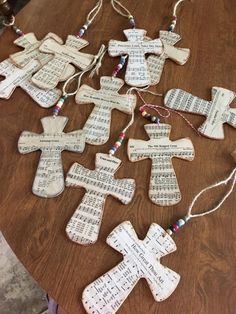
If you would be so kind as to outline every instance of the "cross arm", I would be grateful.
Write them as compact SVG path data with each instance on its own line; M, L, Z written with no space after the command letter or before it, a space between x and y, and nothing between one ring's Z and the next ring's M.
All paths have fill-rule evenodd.
M69 187L86 187L85 184L84 180L87 181L86 176L86 174L89 170L84 167L78 163L74 163L69 170L67 174L66 181L66 186Z
M180 89L172 89L167 92L167 93L164 99L164 104L169 108L186 112L194 113L202 115L207 116L211 106L211 102L206 101Z
M82 153L84 151L85 145L85 139L84 132L81 130L78 130L71 132L63 135L63 139L65 143L64 150L68 150L69 151Z
M129 44L124 42L122 42L115 40L110 40L108 46L108 52L110 56L114 57L129 53Z
M23 48L28 49L32 47L32 45L34 45L38 43L39 43L39 42L36 37L34 33L29 33L25 34L25 35L18 38L14 41L14 45L15 44L20 47Z
M163 52L163 45L160 39L156 39L154 40L150 40L150 41L148 40L144 41L142 46L143 46L144 51L145 55L147 53L151 53L159 55Z
M9 75L14 71L15 67L11 62L10 59L7 59L3 61L0 64L0 75L5 76L5 77Z
M159 33L161 41L164 43L168 44L169 45L174 45L180 41L181 40L181 36L178 34L173 32L165 31L161 30Z
M195 152L193 144L191 140L187 138L183 138L185 139L182 139L172 142L173 143L172 152L173 157L176 157L182 159L191 161L193 160L195 156Z
M74 48L78 50L80 50L84 48L89 45L89 42L86 40L81 38L77 38L77 37L73 35L69 35L67 38L65 45L69 47Z
M56 88L48 91L41 89L31 83L31 80L28 80L21 84L22 89L24 89L32 98L34 100L43 108L49 108L53 106L59 99L61 95L61 90L57 89Z
M114 107L114 109L117 109L128 114L132 114L132 113L136 107L137 99L136 95L119 95L114 99L113 99L115 104Z
M152 223L150 227L147 234L146 238L144 239L145 245L149 247L149 250L155 253L156 259L159 259L177 250L176 244L175 243L171 236L169 236L163 228L159 225L155 223Z
M134 179L114 179L109 188L109 194L116 198L124 204L129 204L133 198L135 191L135 187L136 187Z
M139 240L135 231L130 221L125 221L116 227L109 235L106 240L106 243L111 247L117 251L124 255L125 255L129 252L125 249L125 246L130 244L131 245L135 242L139 241Z
M148 157L149 159L149 152L145 151L146 150L142 148L148 143L145 141L141 140L129 139L128 144L128 148L127 153L128 151L128 157L130 161L134 162L147 159Z
M89 86L84 84L85 85L82 85L76 95L76 103L81 104L85 104L92 103L96 102L97 98L96 95L97 91Z
M149 285L154 298L157 302L160 302L166 300L175 290L180 280L180 276L178 274L167 267L162 266L164 265L159 264L158 267L153 267L150 271L154 273L153 274L148 276L146 279Z
M41 135L32 132L24 131L23 131L20 136L19 140L18 141L18 150L21 154L25 154L36 151L40 148L40 139Z

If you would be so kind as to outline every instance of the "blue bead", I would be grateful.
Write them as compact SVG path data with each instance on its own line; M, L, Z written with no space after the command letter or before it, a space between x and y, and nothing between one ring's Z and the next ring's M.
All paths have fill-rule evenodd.
M185 221L183 219L179 219L176 223L180 228L184 226L185 225Z

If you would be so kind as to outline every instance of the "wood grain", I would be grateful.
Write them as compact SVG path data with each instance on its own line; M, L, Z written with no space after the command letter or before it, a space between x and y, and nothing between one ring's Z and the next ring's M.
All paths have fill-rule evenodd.
M84 314L81 298L82 292L87 285L121 261L122 256L106 245L105 240L109 233L122 221L130 220L140 238L144 238L151 223L155 222L166 228L178 218L185 214L187 207L193 198L201 189L227 175L235 165L230 153L236 148L235 129L225 125L225 140L219 141L198 137L177 115L161 121L172 124L171 140L190 136L196 150L196 158L190 163L174 159L174 165L182 191L183 199L179 204L173 207L164 208L155 206L148 198L148 189L151 161L147 160L137 163L128 162L126 146L122 147L117 156L124 163L117 173L117 178L136 178L137 192L131 205L124 206L110 196L107 200L99 241L93 246L84 248L70 242L66 237L65 228L75 208L85 192L81 189L68 189L57 198L48 200L38 198L31 193L31 188L40 153L21 156L17 151L17 141L21 131L26 129L37 133L41 132L40 118L48 115L50 111L38 107L20 88L13 95L11 100L0 100L0 145L1 149L0 170L1 183L0 198L0 227L14 251L41 286L70 314ZM220 211L211 216L190 222L175 238L178 251L162 259L162 263L180 274L182 279L178 288L170 298L162 303L155 303L148 287L144 280L139 283L120 310L120 314L167 313L234 314L236 306L236 246L235 210L236 195L235 191ZM236 63L235 23L236 7L233 0L198 0L191 4L187 2L180 10L180 17L176 32L182 36L181 46L191 48L191 57L184 67L167 60L160 85L153 89L164 93L171 88L181 88L204 99L210 99L212 86L220 86L235 91ZM56 33L65 40L67 35L75 33L84 24L86 13L96 1L60 0L34 0L18 15L17 22L25 33L33 31L40 40L50 31ZM172 0L158 1L131 1L123 0L123 4L127 5L136 18L137 26L148 30L148 35L153 38L162 29L167 29L171 19ZM122 30L128 27L128 21L114 13L106 0L102 17L89 29L86 38L91 44L83 51L93 54L97 52L101 44L112 38L119 40L125 40ZM64 170L68 171L73 162L78 162L87 168L94 169L94 157L96 152L106 153L128 120L127 115L114 110L110 140L106 145L100 147L88 146L82 155L65 151L62 155ZM72 98L64 107L63 114L71 118L64 132L82 128L94 105L78 106ZM4 59L18 50L13 44L14 34L7 30L0 39L0 59ZM143 126L146 122L137 112L135 122L129 133L129 137L147 140ZM216 198L223 194L221 190L204 196L196 209L203 208L215 202ZM100 75L110 75L118 60L107 56ZM185 114L197 126L204 122L204 117ZM91 80L87 79L83 82L97 89L99 88L99 78ZM163 101L153 97L145 96L148 101L159 104Z

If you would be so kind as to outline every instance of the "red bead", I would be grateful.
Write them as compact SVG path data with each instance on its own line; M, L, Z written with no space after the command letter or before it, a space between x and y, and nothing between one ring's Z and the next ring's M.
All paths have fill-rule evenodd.
M138 109L140 110L139 111L142 113L145 109L142 107Z
M177 232L179 230L179 226L177 224L173 224L172 226L174 230L174 232Z
M122 139L126 138L125 137L125 134L126 133L122 132L119 137Z

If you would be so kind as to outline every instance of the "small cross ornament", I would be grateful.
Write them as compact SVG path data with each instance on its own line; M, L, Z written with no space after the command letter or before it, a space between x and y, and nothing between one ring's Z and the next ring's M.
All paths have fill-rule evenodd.
M86 40L70 35L67 38L65 45L62 45L49 38L43 42L39 49L40 51L45 53L52 54L53 56L52 60L45 65L33 76L32 80L38 87L46 89L51 89L56 87L59 82L62 75L68 65L72 64L80 69L84 70L91 64L94 59L94 55L78 52L89 44Z
M151 78L151 84L149 85L155 85L159 83L161 78L162 73L164 68L165 62L168 58L180 65L184 65L187 62L190 55L190 49L184 48L180 48L174 47L175 44L181 40L181 36L173 32L165 31L160 31L160 39L163 45L163 51L161 55L160 56L150 55L147 59L147 60L149 71Z
M130 139L128 143L128 156L130 161L134 162L150 158L152 161L152 165L150 182L149 193L149 197L153 203L162 206L169 206L177 204L181 199L181 194L175 172L171 161L173 157L184 159L191 161L194 159L194 148L190 139L182 139L175 141L170 141L169 137L171 130L171 126L167 124L148 124L144 126L146 131L150 138L149 141L138 140Z
M114 176L115 172L120 168L121 160L109 155L98 153L96 155L95 170L90 170L85 168L77 163L73 164L67 175L66 182L66 186L79 187L83 187L87 190L82 201L76 210L73 216L67 225L66 232L68 236L72 241L82 245L89 245L94 243L97 241L102 221L103 214L106 198L109 194L114 197L124 204L130 203L134 195L135 189L135 181L132 179L115 179Z
M136 104L136 95L120 95L118 92L122 87L124 85L124 81L122 79L105 76L100 79L101 88L99 90L95 90L87 85L82 85L78 92L76 96L76 103L81 104L93 103L95 106L83 128L85 135L86 143L96 145L100 145L104 144L108 141L110 134L111 114L113 109L116 109L128 114L132 114L135 108Z
M152 292L155 301L160 302L168 298L176 289L180 280L180 276L170 269L162 265L160 261L161 258L177 250L174 240L166 233L164 229L157 224L153 223L150 227L145 239L141 240L137 237L136 233L131 223L126 221L114 229L107 239L107 244L124 256L123 261L89 285L84 289L82 299L84 307L87 313L105 314L106 313L113 314L117 312L141 278L145 278Z
M143 87L151 84L151 79L149 71L147 62L144 56L149 53L156 54L161 54L163 50L163 47L160 39L150 40L145 40L146 31L142 29L129 29L123 31L128 40L127 42L122 42L114 40L110 40L108 50L110 56L114 57L124 55L128 55L128 61L126 73L125 78L126 83L132 86Z
M18 142L18 149L21 154L26 154L34 151L41 150L42 152L34 181L32 190L34 194L41 197L50 198L55 197L62 193L64 189L64 178L61 154L63 150L66 150L81 153L85 147L85 142L82 130L78 130L68 133L64 133L63 131L68 121L68 117L59 116L55 118L52 116L41 118L44 133L38 134L26 131L22 132Z
M236 108L231 108L230 105L236 96L235 92L219 87L212 87L212 101L206 101L180 89L172 89L168 91L165 97L164 102L167 107L173 109L192 113L206 116L206 120L201 126L198 130L203 135L210 138L219 140L224 139L224 133L223 124L226 123L236 128Z
M61 91L58 89L54 89L50 91L46 91L39 88L32 84L31 80L32 74L36 72L40 68L40 64L37 60L33 60L27 65L21 69L17 67L8 59L0 63L0 74L6 78L2 81L0 81L0 98L9 99L17 87L21 88L39 105L44 108L48 108L53 106L57 102L61 95Z
M50 33L41 40L37 40L36 36L32 33L29 33L16 39L14 42L17 46L24 48L24 50L10 55L11 60L17 67L24 68L29 62L33 60L37 60L43 66L53 58L52 54L48 54L40 52L39 48L45 40L50 39L62 45L64 41L54 33ZM75 73L75 69L72 65L68 65L65 69L60 78L60 81L65 81Z

